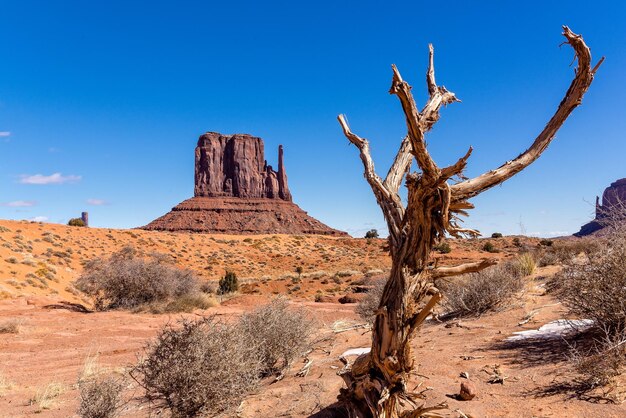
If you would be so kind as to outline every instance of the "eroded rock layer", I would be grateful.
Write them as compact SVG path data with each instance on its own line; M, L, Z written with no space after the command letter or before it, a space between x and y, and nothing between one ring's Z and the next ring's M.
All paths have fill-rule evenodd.
M264 145L262 139L247 134L224 135L210 131L200 137L195 152L195 178L194 197L184 201L175 207L170 212L146 225L143 229L154 230L233 234L315 234L345 236L346 233L331 228L310 216L293 202L288 186L282 145L278 150L278 171L274 170L264 159Z

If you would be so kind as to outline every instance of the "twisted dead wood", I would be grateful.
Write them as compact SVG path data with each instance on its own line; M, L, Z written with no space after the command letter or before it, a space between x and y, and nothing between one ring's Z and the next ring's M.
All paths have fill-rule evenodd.
M432 409L416 405L416 395L407 391L406 384L414 363L410 345L411 337L426 319L442 296L434 284L435 279L479 271L496 263L493 259L451 267L430 268L431 252L434 245L448 234L454 237L479 235L477 231L459 227L460 216L467 216L467 210L475 207L467 200L515 175L536 160L547 147L571 112L580 104L602 60L592 70L590 52L583 39L564 26L563 37L574 50L578 63L574 78L556 112L528 150L500 167L474 178L450 185L449 180L456 176L461 177L472 151L472 147L454 164L441 170L430 155L425 140L425 135L439 119L441 107L460 101L455 94L436 84L434 64L434 48L429 44L429 61L426 77L429 99L420 112L408 85L394 64L390 93L398 96L406 119L407 133L384 181L376 174L368 141L352 132L344 115L337 117L345 135L359 150L366 177L388 224L392 268L383 292L372 330L372 345L370 353L362 356L340 373L347 387L342 389L339 398L347 407L351 416L385 418L416 417ZM405 208L397 192L404 178L408 189L408 201ZM414 158L420 171L416 173L408 172Z

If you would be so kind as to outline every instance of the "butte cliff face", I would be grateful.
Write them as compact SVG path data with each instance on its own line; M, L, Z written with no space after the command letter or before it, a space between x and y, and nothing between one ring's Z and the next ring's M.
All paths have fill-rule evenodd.
M292 197L288 185L282 145L278 150L278 170L274 170L264 158L264 146L263 139L246 134L224 135L212 131L200 136L195 152L195 176L194 197L179 204L173 210L142 228L152 230L182 231L233 234L271 234L275 233L298 234L348 235L343 232L335 230L314 219L292 202Z
M603 227L603 219L611 215L611 211L626 204L626 178L623 178L611 183L611 185L604 190L602 197L602 202L600 205L600 198L596 196L596 208L595 219L588 223L582 226L580 231L573 235L578 236L586 236L602 229Z
M291 201L291 195L288 188L283 158L283 148L279 145L278 160L278 171L273 170L272 166L268 166L264 156L264 145L261 138L240 134L226 136L218 133L210 132L201 136L195 151L195 196L214 197L265 198Z

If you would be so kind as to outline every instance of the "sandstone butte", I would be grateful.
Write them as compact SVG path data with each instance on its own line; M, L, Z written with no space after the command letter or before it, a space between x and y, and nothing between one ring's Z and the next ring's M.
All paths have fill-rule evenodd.
M337 236L348 236L345 232L333 229L310 216L293 202L288 185L282 145L278 148L278 168L276 172L264 159L264 144L261 138L245 134L224 135L213 132L208 132L200 136L195 152L195 176L194 197L181 202L168 213L151 222L142 228L148 230L229 234L313 234Z
M596 202L595 219L581 227L580 231L574 234L576 236L584 236L592 234L604 228L604 220L615 210L621 211L626 208L626 178L622 178L614 182L604 190L602 197L602 204L600 204L600 198L596 196Z

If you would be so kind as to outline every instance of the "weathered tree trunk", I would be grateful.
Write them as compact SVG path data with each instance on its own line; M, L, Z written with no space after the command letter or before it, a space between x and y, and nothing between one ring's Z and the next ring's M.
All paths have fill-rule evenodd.
M437 278L474 272L495 264L495 260L486 259L479 262L450 267L433 268L429 265L432 247L447 234L454 237L479 235L477 231L460 228L457 223L459 215L467 216L466 210L474 208L468 199L508 179L536 160L547 147L562 124L581 100L602 60L592 70L590 52L580 36L564 27L564 36L575 51L578 61L575 78L552 118L527 151L498 168L475 178L450 185L448 181L455 176L461 177L473 148L451 166L440 169L431 158L427 150L424 136L438 120L440 107L459 101L455 95L435 82L433 47L429 45L430 57L426 79L430 97L423 109L418 111L409 86L394 65L391 93L398 96L405 114L408 132L384 181L376 174L370 153L368 141L352 133L343 114L338 117L345 135L359 150L365 171L364 176L370 185L387 222L392 263L391 273L383 292L372 330L372 344L370 352L359 357L340 373L346 384L339 397L351 416L367 418L419 417L434 409L442 409L444 405L427 408L416 404L417 396L407 391L407 383L414 364L410 343L412 336L429 315L442 296L434 283ZM397 191L405 175L409 202L404 206ZM413 159L417 162L420 173L408 173Z

